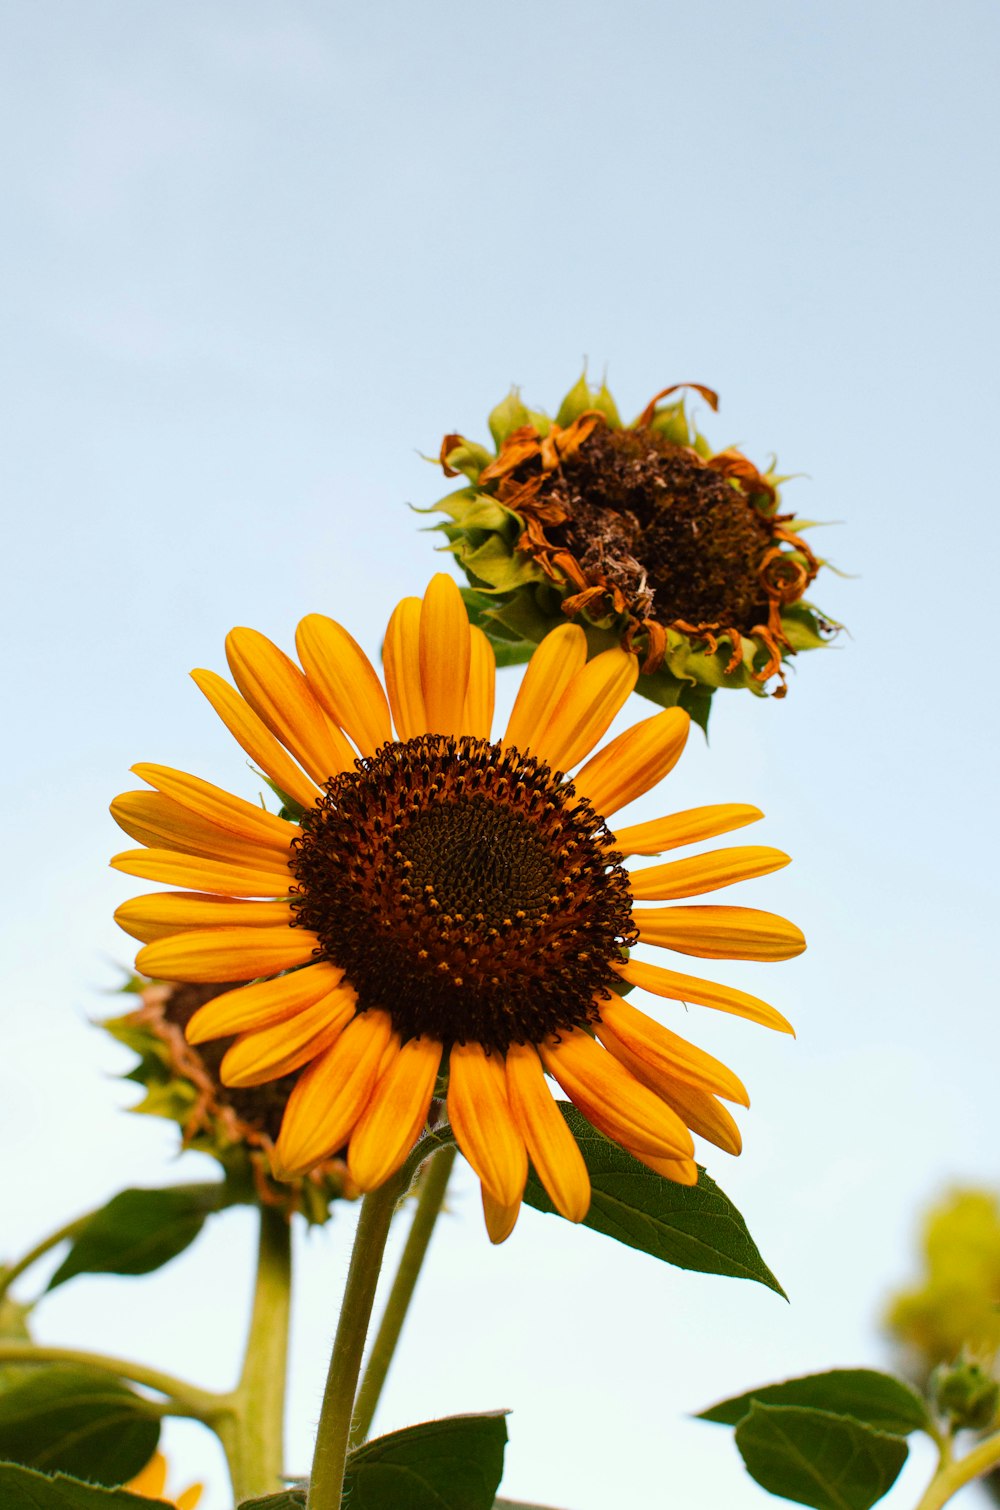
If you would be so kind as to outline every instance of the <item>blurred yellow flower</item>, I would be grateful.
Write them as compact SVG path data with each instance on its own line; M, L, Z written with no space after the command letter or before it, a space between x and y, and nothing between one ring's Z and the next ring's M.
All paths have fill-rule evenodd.
M165 1491L167 1471L167 1460L159 1450L142 1471L132 1480L122 1487L131 1493L155 1500L160 1500L175 1506L177 1510L194 1510L200 1501L203 1489L202 1484L195 1484L182 1491L173 1499L169 1498Z
M891 1334L912 1354L916 1371L924 1377L936 1364L951 1362L964 1350L985 1366L994 1364L1000 1345L1000 1203L996 1194L982 1189L954 1190L927 1213L921 1243L925 1268L921 1283L896 1295L887 1311L886 1324Z

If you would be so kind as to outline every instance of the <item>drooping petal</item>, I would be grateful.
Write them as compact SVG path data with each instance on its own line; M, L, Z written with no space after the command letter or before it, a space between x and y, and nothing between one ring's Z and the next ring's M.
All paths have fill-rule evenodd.
M627 857L634 855L654 855L715 837L761 819L764 815L757 807L745 804L714 804L688 810L658 819L619 829L614 834L614 848Z
M167 849L205 858L270 869L285 862L290 849L276 849L274 842L259 843L218 826L159 792L145 790L124 793L113 801L110 810L117 824L133 839L152 848Z
M626 1048L622 1039L605 1037L602 1032L602 1040L620 1062L639 1080L653 1090L673 1108L692 1131L726 1152L736 1156L741 1152L742 1140L738 1126L726 1107L712 1094L658 1071L652 1071L649 1066Z
M654 1172L676 1183L693 1188L698 1182L698 1169L693 1157L681 1160L659 1158L647 1155L633 1148L628 1148L627 1152Z
M354 766L355 753L341 730L328 718L303 673L285 653L260 632L246 627L236 627L226 638L226 654L234 680L246 700L270 730L301 764L312 778L321 786L330 778Z
M689 714L678 708L671 708L654 715L619 735L590 759L574 778L574 785L580 796L590 801L596 812L606 818L654 787L674 768L684 750L690 727Z
M585 633L579 625L567 623L556 628L546 635L535 650L523 675L503 741L505 745L516 748L522 753L538 753L538 738L566 690L586 663L587 650Z
M602 737L631 694L638 678L638 661L635 655L618 647L600 653L577 673L554 709L548 722L537 737L537 752L554 769L568 770L587 756Z
M488 1235L492 1244L499 1245L509 1237L516 1223L522 1203L520 1196L513 1204L505 1206L497 1202L489 1192L485 1185L481 1185L481 1194L484 1217Z
M657 1157L686 1159L694 1152L691 1135L678 1116L645 1086L640 1084L616 1059L584 1031L576 1029L562 1034L559 1042L549 1041L538 1048L546 1070L554 1077L588 1120L622 1145Z
M420 624L422 607L420 598L410 597L401 600L390 617L383 647L383 658L386 688L398 739L404 742L427 732L428 726L420 673Z
M460 1149L498 1205L509 1208L521 1199L527 1175L527 1156L524 1140L511 1114L502 1060L495 1054L488 1056L478 1043L453 1046L450 1056L450 1075L447 1104L448 1116Z
M316 785L295 762L241 695L222 678L210 670L197 669L191 672L192 678L236 740L254 762L281 790L307 810L312 807L318 794Z
M315 935L303 929L286 927L257 928L229 927L176 934L145 946L136 956L136 967L141 973L158 979L199 983L251 980L305 964L312 959L319 942Z
M345 628L325 615L311 613L301 621L296 632L296 649L310 683L330 718L347 733L364 756L369 756L392 739L389 706L380 681L365 653Z
M242 1033L225 1053L219 1073L222 1084L234 1087L257 1086L291 1073L317 1057L333 1044L354 1016L354 992L334 991L290 1018L267 1027Z
M629 885L635 901L655 900L666 901L700 895L776 871L790 863L790 857L778 849L762 846L744 846L717 850L629 873Z
M661 1073L671 1080L678 1080L748 1107L749 1097L741 1081L729 1068L679 1035L675 1034L612 993L609 1000L600 1003L601 1016L596 1031L608 1050L624 1062L624 1057L616 1051L621 1046L644 1066L643 1078L656 1080Z
M284 856L299 833L298 826L199 778L175 769L141 762L131 768L134 774L154 788L193 813L225 831L260 847L267 847Z
M426 1123L442 1054L442 1045L426 1036L410 1040L399 1049L386 1072L381 1076L369 1102L352 1133L348 1149L348 1166L351 1177L363 1192L378 1188L403 1164Z
M251 901L235 900L227 896L206 896L196 891L154 893L134 898L121 905L114 914L115 921L131 936L145 943L177 933L203 927L272 926L285 922L287 926L290 915L288 904L280 901Z
M468 614L455 581L443 572L432 577L423 599L420 618L419 647L420 675L428 732L454 736L464 733L462 721L470 670L471 640Z
M275 1172L282 1176L304 1173L345 1146L374 1089L383 1052L393 1032L388 1014L373 1009L357 1015L342 1032L335 1044L304 1070L289 1096L274 1156Z
M232 1036L249 1029L261 1029L290 1018L336 990L349 995L353 1005L357 996L343 980L344 970L326 962L317 962L273 979L258 981L220 994L197 1010L187 1024L186 1037L190 1043L195 1044L215 1038Z
M293 884L293 878L287 866L282 866L276 854L266 870L253 865L207 860L201 857L186 855L173 850L148 848L123 852L113 857L109 863L112 867L128 875L198 891L211 892L230 897L280 897L289 895Z
M778 915L756 909L706 905L634 909L632 916L641 941L700 958L738 959L776 961L792 958L803 952L807 941L795 925Z
M462 718L463 732L477 738L490 740L495 701L495 682L496 662L493 649L485 634L477 626L471 626L471 653L469 679Z
M631 958L614 967L628 983L667 999L692 1003L736 1015L778 1031L795 1035L792 1026L779 1012L764 1001L738 990Z
M524 1139L531 1162L557 1210L565 1218L573 1222L583 1221L589 1208L591 1196L590 1180L582 1154L548 1088L537 1050L531 1044L512 1044L506 1054L506 1080L511 1111Z

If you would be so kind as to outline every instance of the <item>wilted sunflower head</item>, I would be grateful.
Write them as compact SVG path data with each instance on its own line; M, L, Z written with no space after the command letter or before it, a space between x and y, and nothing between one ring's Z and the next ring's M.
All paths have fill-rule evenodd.
M568 617L584 626L593 651L620 642L640 656L642 671L637 690L664 706L679 704L704 726L712 694L719 687L746 688L759 694L777 677L776 697L785 694L784 659L798 651L823 645L836 627L803 598L822 564L796 531L794 516L781 511L777 478L732 448L716 453L690 423L681 398L662 403L681 388L694 388L715 410L717 395L698 384L679 384L658 394L631 425L623 425L607 387L592 391L584 375L564 399L554 420L526 408L514 392L489 415L495 452L450 433L443 440L439 458L447 476L465 475L468 483L432 507L451 516L442 528L471 585L466 597L471 614L507 663L525 660L547 631Z

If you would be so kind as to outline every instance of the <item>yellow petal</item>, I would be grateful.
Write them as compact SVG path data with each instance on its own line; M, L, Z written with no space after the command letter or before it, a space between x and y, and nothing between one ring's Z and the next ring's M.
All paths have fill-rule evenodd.
M581 669L570 683L536 741L536 751L552 768L567 771L591 752L626 702L638 679L638 661L635 655L617 647L598 655Z
M456 736L463 734L462 721L470 670L471 642L468 614L455 581L445 573L438 573L432 579L424 595L420 618L419 641L419 665L428 732Z
M110 860L111 866L125 874L195 890L233 897L280 897L289 895L294 879L286 866L282 867L275 855L267 869L259 869L255 866L209 860L165 849L141 849L119 853Z
M303 1072L289 1097L275 1151L274 1168L279 1177L304 1173L345 1146L375 1087L381 1057L393 1031L387 1014L379 1010L370 1010L357 1015L332 1046Z
M545 1068L558 1082L588 1120L622 1145L657 1157L688 1158L694 1150L691 1135L679 1117L645 1086L641 1084L583 1030L575 1029L562 1034L559 1042L551 1041L540 1046L539 1051Z
M495 679L496 663L493 649L484 632L474 625L471 629L471 654L469 679L462 719L463 732L473 737L490 740L495 700Z
M234 680L246 700L273 734L294 756L321 787L329 778L353 767L355 754L345 736L327 717L303 674L290 658L260 632L237 626L226 638L226 654Z
M130 1482L123 1486L126 1490L140 1496L155 1499L161 1498L166 1483L167 1467L166 1457L158 1450L149 1462Z
M421 599L409 597L399 602L388 623L383 648L383 661L387 693L398 738L405 742L429 731L421 683L420 662L420 639Z
M121 905L114 914L115 920L128 934L144 943L180 932L202 927L273 926L290 920L290 910L286 902L237 901L228 897L205 896L196 892L183 891L154 893L132 899Z
M706 905L702 906L634 909L632 916L642 941L699 958L728 958L770 961L787 960L803 952L807 944L800 930L786 919L768 912L749 908Z
M307 810L312 807L318 794L318 788L290 756L244 699L221 677L209 670L195 669L190 675L236 740L260 769L275 782L278 788Z
M453 1045L450 1056L450 1072L447 1104L448 1116L461 1151L497 1204L506 1207L514 1205L522 1196L527 1174L527 1157L524 1140L513 1119L509 1106L502 1060L495 1054L487 1056L480 1044Z
M511 1044L506 1056L506 1080L511 1111L524 1139L531 1162L557 1210L565 1218L574 1222L582 1222L590 1206L591 1190L588 1172L580 1150L548 1088L537 1050L531 1045Z
M442 1055L442 1044L426 1037L410 1040L402 1046L380 1079L369 1103L355 1127L348 1147L348 1166L351 1177L362 1192L378 1188L403 1164L426 1123Z
M230 834L243 838L259 847L265 846L285 856L300 831L298 826L199 778L171 768L141 762L131 768L133 773L178 804Z
M186 1036L189 1042L195 1044L214 1038L231 1036L249 1029L260 1029L286 1020L339 988L350 992L353 1002L357 998L348 985L341 986L344 973L341 968L325 962L318 962L288 974L236 988L219 995L196 1011L187 1025Z
M485 1222L491 1243L498 1245L506 1241L515 1226L522 1202L520 1197L511 1205L503 1206L491 1196L486 1187L481 1185L481 1195Z
M286 927L258 928L234 927L183 933L155 941L141 949L136 957L136 968L142 973L158 979L199 983L250 980L304 964L311 960L319 942L315 935L303 929Z
M717 850L696 856L628 873L633 900L675 900L702 894L776 871L790 863L790 856L777 849L761 846L745 846Z
M522 753L530 751L537 754L537 740L567 688L586 663L587 650L585 633L579 625L567 623L556 628L546 635L534 652L523 675L503 741L505 745L516 748Z
M288 1019L265 1028L242 1033L226 1052L220 1067L220 1078L225 1085L236 1087L253 1087L291 1073L318 1056L333 1044L355 1014L355 993L350 990L337 990Z
M698 1168L693 1158L681 1160L652 1157L631 1148L626 1150L635 1158L656 1173L676 1183L691 1187L696 1186L698 1179Z
M665 998L708 1007L738 1016L778 1031L795 1035L791 1024L769 1004L751 995L723 985L669 970L632 958L614 967L631 984Z
M179 1494L176 1501L176 1510L195 1510L200 1502L204 1485L197 1483L190 1486Z
M341 625L324 615L312 614L301 620L296 633L296 647L307 677L329 716L349 735L363 755L369 756L392 739L389 705L378 677L361 647Z
M289 850L277 851L272 842L258 843L220 827L158 792L148 790L123 793L111 805L111 813L118 825L132 838L153 848L166 849L226 862L233 862L259 869L271 869L282 864Z
M610 999L600 1003L601 1018L597 1025L598 1036L611 1053L622 1059L617 1051L620 1046L642 1063L646 1083L662 1074L672 1080L678 1080L744 1105L749 1106L749 1097L741 1081L729 1068L679 1035L675 1034L612 993Z
M613 847L626 857L632 855L653 855L715 837L761 819L764 815L757 807L745 804L715 804L684 811L659 819L616 830Z
M671 707L625 731L592 757L574 778L574 785L579 795L589 801L597 813L606 818L651 789L673 769L684 750L690 727L690 717L683 710Z

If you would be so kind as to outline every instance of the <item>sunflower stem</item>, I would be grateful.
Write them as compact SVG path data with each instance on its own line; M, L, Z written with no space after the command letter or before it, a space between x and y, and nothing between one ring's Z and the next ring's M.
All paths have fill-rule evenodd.
M175 1377L137 1362L79 1349L3 1341L0 1345L0 1365L11 1363L38 1364L56 1363L96 1370L154 1391L166 1397L169 1407L168 1414L194 1418L214 1427L228 1409L230 1397L201 1389Z
M404 1179L399 1173L381 1187L365 1196L361 1209L324 1392L308 1493L306 1510L340 1510L358 1378L385 1247L397 1200L404 1188Z
M944 1453L934 1476L917 1505L916 1510L940 1510L960 1489L1000 1464L1000 1431L981 1442L963 1458L949 1461Z
M418 1199L411 1226L364 1373L355 1404L350 1440L352 1448L363 1441L368 1435L429 1245L437 1218L442 1208L457 1149L452 1145L433 1155L426 1165L421 1179Z
M91 1218L94 1213L90 1212L74 1219L42 1239L14 1263L8 1266L0 1266L0 1301L5 1297L11 1285L25 1272L54 1247L65 1241L73 1238Z

